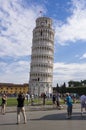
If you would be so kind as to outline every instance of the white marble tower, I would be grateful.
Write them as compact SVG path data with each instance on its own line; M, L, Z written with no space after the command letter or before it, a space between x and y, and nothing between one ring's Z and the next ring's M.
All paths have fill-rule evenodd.
M34 95L41 96L39 95L42 95L40 94L45 92L45 94L50 95L48 94L52 93L52 88L53 74L53 70L54 54L54 30L52 28L52 19L51 19L47 17L40 17L36 19L36 26L33 31L32 48L31 62L30 67L30 74L29 85L30 93Z

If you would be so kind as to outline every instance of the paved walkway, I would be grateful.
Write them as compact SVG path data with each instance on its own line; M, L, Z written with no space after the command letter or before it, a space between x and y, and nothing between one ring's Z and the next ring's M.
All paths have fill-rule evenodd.
M41 130L39 129L44 130L78 130L76 129L81 130L86 130L86 116L85 112L83 118L81 117L80 112L80 104L74 104L72 119L68 120L67 118L66 120L66 105L63 106L65 107L61 110L51 109L49 108L53 106L45 106L45 108L43 108L39 106L26 106L27 123L28 124L23 124L23 119L21 115L21 122L18 126L16 123L17 119L17 115L15 111L16 111L16 107L11 107L7 108L7 112L6 115L0 115L0 130ZM34 107L34 111L33 109Z

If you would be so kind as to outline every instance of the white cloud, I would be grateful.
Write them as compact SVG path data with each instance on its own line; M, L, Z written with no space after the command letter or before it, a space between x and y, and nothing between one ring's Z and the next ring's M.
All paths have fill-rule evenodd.
M35 19L39 16L39 12L40 10L44 10L41 5L35 6L34 7L34 3L32 6L28 6L28 8L24 8L21 3L21 0L0 0L0 57L6 56L17 57L22 56L26 56L31 54L32 36L32 31L35 26ZM55 29L56 39L54 39L60 43L60 44L64 44L68 42L69 41L75 42L77 40L86 40L86 17L85 0L81 1L83 0L72 0L72 5L73 3L72 10L72 15L69 17L68 18L66 23L60 23L60 26L58 23L55 25ZM0 60L0 82L5 82L20 83L24 83L29 81L29 69L30 65L29 61L25 61L21 60L22 61L19 61L11 63L1 62ZM66 82L70 80L81 80L86 78L86 65L85 63L81 64L75 63L68 64L62 63L55 63L54 66L54 86L57 82L59 83ZM84 58L86 57L86 54L85 54L81 57Z
M82 59L86 59L86 53L85 53L79 58Z
M74 42L76 42L78 40L85 40L86 42L86 1L84 0L72 0L72 6L71 11L72 15L69 17L68 18L66 22L67 23L60 23L60 25L57 21L57 24L55 21L55 31L56 37L55 35L56 42L57 40L60 44L64 45L68 43L69 41Z
M0 0L0 59L0 82L5 82L20 83L24 83L29 81L29 73L30 65L29 61L23 61L22 57L24 57L31 54L32 38L33 34L32 36L33 27L34 28L36 23L35 22L36 18L40 16L39 12L40 12L41 9L44 13L46 11L41 5L34 3L36 4L28 5L30 4L25 5L25 1L21 0L4 0L6 1ZM13 58L13 60L9 62L4 58L6 58L9 57ZM21 61L17 61L19 60L16 58L22 59ZM6 61L5 62L1 62L1 60L2 58L2 61ZM16 59L18 60L15 60Z
M72 63L68 64L64 63L55 63L54 66L54 81L53 85L56 86L56 83L60 83L59 84L70 81L70 80L74 80L78 81L86 79L86 63L78 64L80 63Z
M86 63L78 64L80 63L72 63L68 64L64 63L60 62L62 63L55 63L54 65L54 69L53 86L56 86L57 83L61 84L65 82L67 83L68 81L72 80L76 80L78 81L86 79ZM28 83L29 79L29 77L30 63L27 61L21 61L23 60L15 62L14 62L10 64L2 62L0 64L1 71L0 74L0 82L6 82L10 83L8 82L15 83Z
M32 31L35 25L35 19L38 17L39 13L39 9L40 11L42 7L38 5L34 6L34 3L32 6L28 6L28 8L24 8L21 3L21 0L5 0L7 1L0 0L0 56L22 56L31 54L32 37Z
M6 82L11 83L9 82L16 83L28 83L29 79L29 68L30 70L29 66L30 68L29 64L31 64L27 61L19 61L11 63L10 64L2 62L0 64L0 69L1 67L0 71L1 69L0 76L0 82Z

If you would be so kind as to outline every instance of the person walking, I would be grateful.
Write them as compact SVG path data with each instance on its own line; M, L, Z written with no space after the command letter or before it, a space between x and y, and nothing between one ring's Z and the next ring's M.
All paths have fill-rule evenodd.
M56 101L57 109L61 109L60 104L60 98L59 93L56 93Z
M53 107L53 109L55 105L56 107L56 96L54 92L52 96Z
M1 112L4 116L6 112L6 110L7 98L6 94L3 94L2 99L1 108Z
M43 105L45 105L46 94L44 93L42 93L41 96L43 100Z
M83 110L84 108L86 112L86 97L83 93L83 96L82 94L80 98L81 108L81 117L83 114Z
M21 123L20 122L20 112L22 112L24 120L24 124L28 123L27 122L25 110L24 104L25 98L25 96L21 93L18 94L17 103L18 101L17 110L17 124Z
M67 116L68 114L67 119L70 119L72 115L72 105L73 107L72 103L72 99L69 93L66 93L66 97L67 109Z

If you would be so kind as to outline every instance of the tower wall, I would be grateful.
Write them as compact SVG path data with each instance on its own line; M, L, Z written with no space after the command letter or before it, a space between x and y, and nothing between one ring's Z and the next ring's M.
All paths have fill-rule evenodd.
M52 93L52 86L53 74L53 70L54 54L54 30L52 28L52 20L50 18L44 17L39 17L41 18L37 18L36 22L36 26L33 31L32 48L31 62L30 67L30 78L29 82L30 90L31 94L37 95L38 96L42 94L40 93L46 92L44 93L48 94Z

